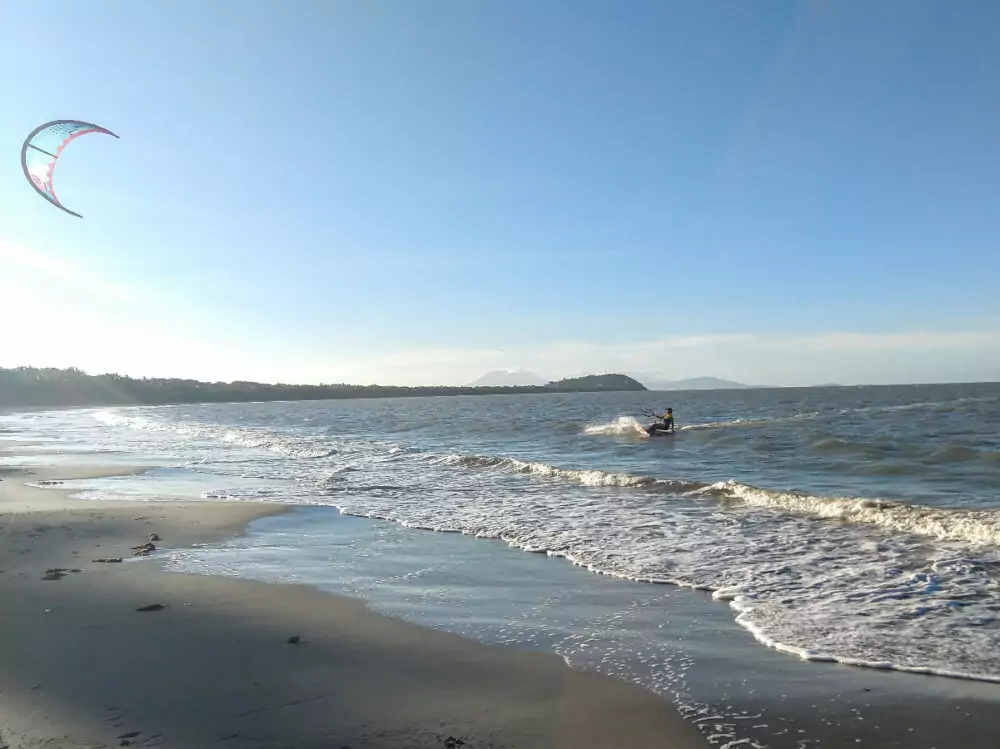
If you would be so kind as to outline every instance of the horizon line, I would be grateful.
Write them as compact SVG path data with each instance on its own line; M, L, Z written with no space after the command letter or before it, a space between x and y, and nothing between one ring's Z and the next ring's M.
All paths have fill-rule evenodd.
M749 384L708 375L685 378L665 383L680 383L695 380L711 379L731 383L740 387L656 389L650 388L638 378L623 372L606 372L577 375L552 380L540 385L509 385L433 384L423 385L334 382L302 382L298 383L279 381L271 382L239 379L210 381L187 377L167 376L137 376L112 372L95 373L76 367L40 367L32 365L19 365L11 367L0 367L0 372L21 370L52 371L64 373L77 373L89 377L115 377L134 380L171 380L201 384L227 385L240 384L274 387L289 387L402 388L414 390L446 389L463 390L476 390L480 389L505 390L545 389L553 384L588 377L616 376L629 378L640 384L649 392L692 392L718 390L838 388L865 387L922 387L938 385L977 385L1000 384L1000 379L982 380L957 380L880 383L829 383L785 385Z

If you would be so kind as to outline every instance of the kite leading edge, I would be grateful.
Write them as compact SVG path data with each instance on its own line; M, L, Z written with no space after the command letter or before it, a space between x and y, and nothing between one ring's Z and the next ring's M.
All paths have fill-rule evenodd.
M27 137L22 147L21 162L25 176L38 193L56 207L74 216L82 218L81 215L63 206L58 199L54 190L52 178L55 166L65 146L78 137L92 133L100 133L119 138L116 134L96 124L74 120L55 120L36 127Z

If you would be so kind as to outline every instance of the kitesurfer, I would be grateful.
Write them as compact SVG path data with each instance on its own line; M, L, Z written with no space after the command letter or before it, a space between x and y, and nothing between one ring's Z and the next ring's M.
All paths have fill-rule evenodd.
M674 419L672 409L668 407L662 415L651 411L646 411L644 414L657 420L646 429L648 434L674 432Z

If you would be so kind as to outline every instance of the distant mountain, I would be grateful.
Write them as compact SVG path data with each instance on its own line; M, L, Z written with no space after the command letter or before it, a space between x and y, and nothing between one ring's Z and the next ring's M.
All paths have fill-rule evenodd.
M647 381L648 390L658 391L677 390L705 390L738 389L749 389L754 386L712 377L697 377L673 381Z
M541 386L547 384L545 380L534 373L526 370L496 370L486 374L469 384L470 387L504 387L527 386Z
M643 391L648 390L645 386L633 378L623 374L604 374L602 375L590 375L559 380L548 383L545 387L562 390L588 392L599 391Z

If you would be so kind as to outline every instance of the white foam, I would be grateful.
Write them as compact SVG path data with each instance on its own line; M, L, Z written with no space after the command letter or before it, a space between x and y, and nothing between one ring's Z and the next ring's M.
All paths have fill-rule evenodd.
M610 472L593 469L567 469L540 462L532 462L502 457L451 454L434 460L440 464L468 468L486 469L573 482L592 487L653 487L680 492L700 488L704 485L681 481L663 480L650 476L637 475L621 472Z
M201 498L211 500L229 501L250 500L261 500L274 497L278 494L278 490L256 487L233 487L231 488L226 488L203 490L200 494Z
M738 622L762 642L802 658L989 680L1000 677L1000 652L996 647L1000 557L1000 513L945 509L874 499L825 497L764 489L733 481L704 485L638 473L556 465L519 456L413 453L391 445L293 434L201 424L165 424L150 415L124 413L113 416L112 422L182 440L206 440L206 455L221 455L222 444L270 453L260 461L286 480L309 478L283 497L284 501L335 504L347 513L390 520L407 526L499 539L516 548L563 558L598 573L641 581L676 584L710 591L736 609ZM220 459L212 469L246 472L245 464L228 466ZM317 460L307 457L320 449L330 457Z
M101 410L91 414L95 419L110 426L125 427L132 429L159 432L169 432L193 439L216 440L246 448L257 448L301 458L327 458L337 453L336 449L319 438L305 438L270 432L261 429L237 428L213 424L203 424L187 422L171 422L140 414L132 415L114 411Z
M935 508L877 499L857 498L833 498L767 490L731 481L715 483L702 491L720 493L752 506L808 514L821 518L868 524L898 531L946 540L963 541L979 544L1000 545L1000 512L989 510L964 510Z
M980 624L995 622L994 597L975 592L996 585L988 572L1000 559L995 552L961 567L927 561L925 548L902 537L892 540L874 538L860 544L848 525L824 529L812 527L815 519L755 513L736 518L719 513L710 517L686 507L674 512L626 503L600 506L543 500L533 510L501 499L490 513L466 503L424 510L402 499L383 504L369 497L341 501L342 511L420 528L457 531L485 538L497 538L518 549L562 557L594 572L643 582L668 583L712 591L739 612L737 621L763 643L801 658L989 681L1000 679L1000 655L993 645L992 630Z
M738 427L756 427L782 423L813 420L819 416L819 412L808 412L783 417L763 418L740 418L691 424L684 424L676 427L677 431L704 430L724 429Z
M611 422L605 423L589 425L584 428L584 433L590 435L635 435L643 437L649 436L644 427L633 416L621 416Z
M738 500L745 505L810 515L820 518L884 527L892 530L945 540L962 541L979 544L1000 545L1000 512L991 510L965 510L937 508L869 498L835 498L763 489L731 480L708 485L619 472L607 472L594 469L567 469L540 462L533 462L501 457L452 454L434 460L439 463L459 467L501 471L569 481L592 487L653 488L680 493L700 493Z
M786 417L768 418L742 418L677 425L675 431L694 431L724 429L738 427L752 427L792 421L798 421L814 419L818 416L818 412L810 412ZM620 416L610 422L585 425L583 432L588 435L635 435L643 437L649 437L645 427L633 416Z

